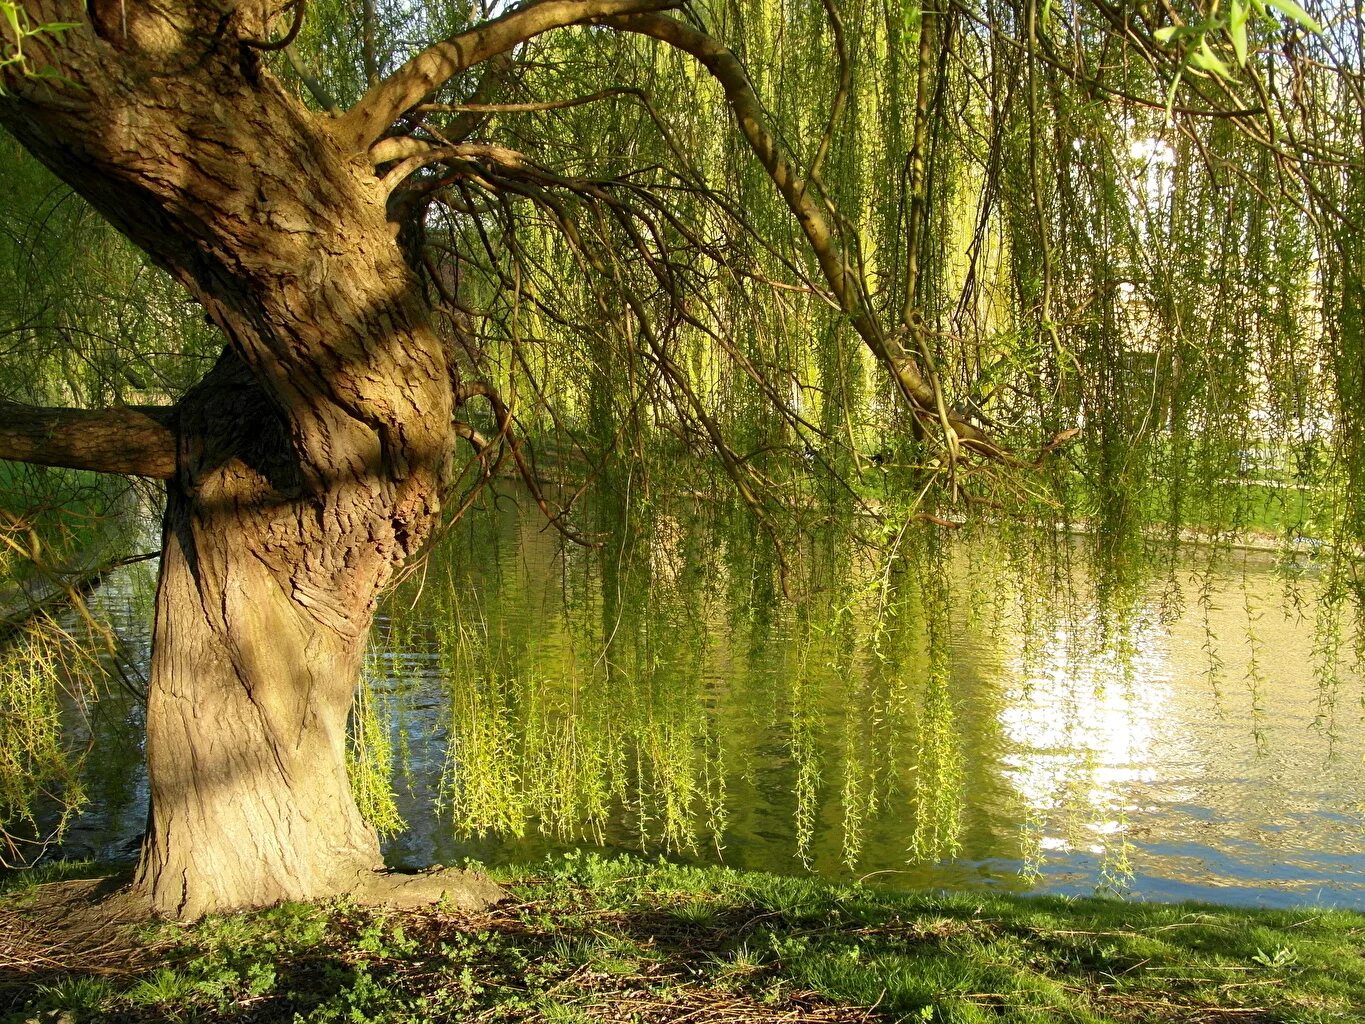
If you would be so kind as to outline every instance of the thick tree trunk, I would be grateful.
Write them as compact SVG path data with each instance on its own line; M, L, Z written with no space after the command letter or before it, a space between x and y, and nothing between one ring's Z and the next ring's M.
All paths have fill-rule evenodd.
M178 494L171 499L156 610L157 617L147 719L147 753L152 792L150 825L136 882L160 914L188 916L362 889L364 873L383 867L375 834L361 819L350 793L344 760L347 719L361 644L327 634L253 557L243 530L234 529L231 516L204 516L192 498ZM205 556L215 564L204 574Z
M382 865L375 834L362 820L350 793L345 766L346 726L370 617L369 601L321 589L335 571L327 552L337 553L322 524L346 505L346 488L314 494L301 490L285 425L233 356L229 356L182 406L181 474L169 484L149 692L146 738L153 808L137 882L159 913L186 916L362 889L369 874Z
M176 406L173 470L159 453L147 462L169 481L146 732L153 808L136 883L160 912L182 916L356 890L377 896L378 845L351 799L344 764L345 728L376 597L396 567L414 554L437 521L453 445L451 372L419 287L404 261L385 216L385 197L366 158L339 145L327 120L307 112L272 79L242 38L264 36L263 4L172 4L30 0L31 20L86 22L58 39L38 39L26 51L62 76L39 81L1 70L0 121L187 287L224 331L229 344L217 367Z

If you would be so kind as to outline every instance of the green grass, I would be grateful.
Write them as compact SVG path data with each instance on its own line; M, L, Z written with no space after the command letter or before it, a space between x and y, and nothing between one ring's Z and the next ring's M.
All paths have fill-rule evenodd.
M512 893L506 904L473 919L433 909L388 913L349 904L289 905L182 926L147 926L136 938L144 952L123 969L82 970L77 962L59 970L36 963L0 973L0 1020L176 1021L389 1022L452 1021L749 1021L1134 1022L1219 1021L1316 1022L1365 1020L1365 914L1317 909L1260 911L1211 906L1126 903L1117 900L894 892L794 878L587 855L496 872ZM0 900L0 914L11 913L20 889Z
M18 907L42 885L55 882L96 877L106 875L110 871L93 860L50 861L26 870L0 873L0 909Z

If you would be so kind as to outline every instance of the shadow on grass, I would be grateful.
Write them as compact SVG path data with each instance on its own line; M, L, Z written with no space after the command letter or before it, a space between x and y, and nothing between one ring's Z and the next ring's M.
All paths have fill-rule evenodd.
M191 927L163 924L127 930L96 959L54 956L0 964L0 1020L196 1021L337 1022L460 1020L725 1024L777 1020L798 1024L871 1021L1017 1022L1360 1021L1365 999L1365 915L1327 911L1246 911L1232 908L980 895L899 894L798 879L623 861L596 861L589 872L574 864L512 882L512 899L484 914L464 916L436 906L397 913L341 902L324 906L295 905L207 920ZM27 920L44 901L4 898L3 920Z

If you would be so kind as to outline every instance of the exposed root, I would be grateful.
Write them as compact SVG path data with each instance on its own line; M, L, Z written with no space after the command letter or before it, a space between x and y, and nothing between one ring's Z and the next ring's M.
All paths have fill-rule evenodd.
M503 889L485 875L473 871L437 866L414 874L394 871L376 872L363 879L355 891L344 894L361 903L403 909L410 909L436 903L462 913L478 913L501 901L505 895Z

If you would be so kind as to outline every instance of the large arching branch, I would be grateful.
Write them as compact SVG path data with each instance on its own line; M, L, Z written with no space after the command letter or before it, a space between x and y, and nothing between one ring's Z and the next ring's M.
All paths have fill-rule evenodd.
M50 466L168 480L175 476L177 444L175 409L167 407L127 407L102 410L86 410L70 408L44 408L0 401L0 459Z
M878 321L861 277L850 269L855 264L821 205L816 185L800 173L770 124L744 67L732 51L717 40L670 17L655 13L600 16L594 22L657 39L693 56L712 74L722 87L742 133L799 224L829 286L855 331L883 365L889 370L912 408L922 415L939 415L934 389L896 334L886 332ZM997 457L1007 457L997 444L976 426L951 416L948 422L956 437L980 452Z
M677 6L677 0L539 0L428 47L370 90L338 120L337 133L340 141L355 152L363 153L388 130L398 117L426 99L457 74L548 31L609 16L664 10Z

